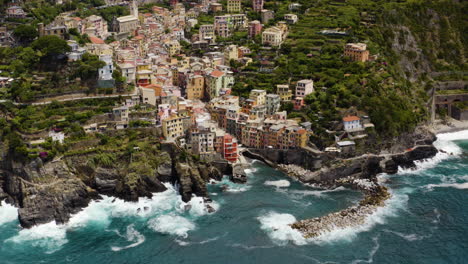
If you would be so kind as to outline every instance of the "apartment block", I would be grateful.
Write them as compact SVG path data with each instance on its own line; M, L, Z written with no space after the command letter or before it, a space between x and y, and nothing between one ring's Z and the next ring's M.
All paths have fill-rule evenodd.
M277 112L279 111L281 103L281 99L279 95L275 94L267 94L266 97L266 114L269 115L273 115Z
M344 56L350 58L352 61L365 62L369 60L369 52L367 49L367 45L363 43L347 43L344 49Z
M265 105L266 101L266 96L267 94L265 90L257 89L255 89L250 92L249 99L253 100L255 101L255 105Z
M242 0L227 0L227 12L230 13L240 13L242 10L241 6Z
M262 29L262 25L259 20L256 20L249 22L248 34L249 38L253 38L258 35L261 34Z
M277 93L280 97L282 102L283 101L291 101L292 97L292 93L290 89L289 90L289 85L277 85Z
M314 91L313 80L301 80L297 82L296 87L295 96L298 97L304 97Z
M265 0L252 0L252 6L254 11L256 12L260 12L262 9L263 11L264 1Z

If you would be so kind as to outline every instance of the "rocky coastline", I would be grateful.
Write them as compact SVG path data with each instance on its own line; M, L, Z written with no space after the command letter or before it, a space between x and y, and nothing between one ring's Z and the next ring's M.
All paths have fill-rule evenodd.
M59 224L66 223L72 215L78 212L88 205L91 200L100 199L100 195L106 195L116 197L128 201L136 201L141 197L151 197L153 193L165 191L164 181L178 186L183 202L189 202L193 195L205 197L208 212L213 212L212 208L209 204L211 200L206 189L206 184L210 179L221 180L223 174L232 174L232 166L227 162L220 160L209 162L200 162L187 155L182 159L182 152L173 144L162 144L158 157L161 162L155 167L150 170L152 174L129 174L128 170L122 169L128 167L127 161L120 161L119 166L111 167L88 164L92 154L81 154L58 158L52 161L44 162L39 158L33 160L26 163L17 161L9 154L1 151L0 162L0 200L5 200L19 208L19 220L22 227L29 228L35 225L47 223L53 221Z
M362 191L364 196L359 204L343 210L320 217L297 221L289 226L301 232L305 238L314 238L337 229L341 229L355 227L365 224L367 217L376 212L378 208L384 206L386 201L392 196L385 186L380 185L377 179L377 175L382 173L393 174L397 173L399 167L406 168L413 168L416 166L415 161L422 160L434 157L438 151L432 144L437 138L432 134L427 133L425 138L417 137L417 140L413 141L414 146L398 153L376 155L372 154L346 159L336 159L328 162L328 166L325 166L318 170L309 170L298 164L278 164L275 167L281 170L290 177L317 188L332 189L342 186ZM274 164L279 161L269 160L267 164Z

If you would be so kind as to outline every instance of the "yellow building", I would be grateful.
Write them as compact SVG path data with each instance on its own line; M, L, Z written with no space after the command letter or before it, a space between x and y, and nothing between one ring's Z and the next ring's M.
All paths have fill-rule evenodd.
M174 114L167 118L163 120L162 121L162 126L163 134L166 139L174 139L183 136L185 133L185 124L186 119L190 119L190 117L184 117Z
M166 46L167 50L170 56L172 56L180 53L180 49L181 49L180 43L176 40L173 40L168 42L167 41Z
M152 79L152 74L151 65L148 63L139 63L137 66L136 80L138 85L145 86L146 86L152 83L151 81Z
M187 99L191 100L196 99L203 99L204 97L204 77L200 75L190 75L188 78L186 90L187 90Z
M289 85L277 85L277 93L280 97L282 101L291 101L292 99L292 92L289 88Z
M230 13L240 13L242 11L241 8L241 4L242 0L228 0L227 3L227 12Z
M256 105L265 105L266 101L266 91L264 90L259 89L255 89L250 92L249 100L250 98L256 102Z

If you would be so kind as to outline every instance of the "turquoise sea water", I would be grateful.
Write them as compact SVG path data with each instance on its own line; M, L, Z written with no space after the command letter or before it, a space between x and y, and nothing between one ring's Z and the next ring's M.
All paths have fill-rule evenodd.
M173 189L155 195L154 199L142 199L137 203L128 203L108 197L93 203L71 219L70 223L60 226L50 223L25 230L19 229L15 208L3 203L0 209L0 263L228 263L468 263L468 154L468 133L462 132L443 136L437 143L438 147L455 155L439 153L434 159L420 163L417 170L401 170L399 174L390 176L382 175L379 179L389 187L393 195L386 205L368 219L365 225L357 228L336 231L312 240L305 240L287 225L298 219L319 216L342 209L358 202L362 195L358 192L341 188L330 191L324 191L305 186L286 177L281 173L255 161L246 186L229 183L227 179L208 187L218 211L209 215L203 210L202 199L196 198L190 202L190 211ZM221 191L222 184L229 184L229 191Z

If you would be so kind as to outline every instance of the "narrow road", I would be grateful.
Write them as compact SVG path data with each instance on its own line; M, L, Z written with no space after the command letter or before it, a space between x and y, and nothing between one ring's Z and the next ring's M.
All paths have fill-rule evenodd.
M45 100L40 102L20 103L10 100L0 100L0 103L11 103L15 105L46 105L51 103L54 101L62 102L73 101L91 99L104 99L109 98L128 97L135 96L138 94L135 92L127 94L98 95L92 96L85 96L73 97L69 98L57 99L49 98Z

